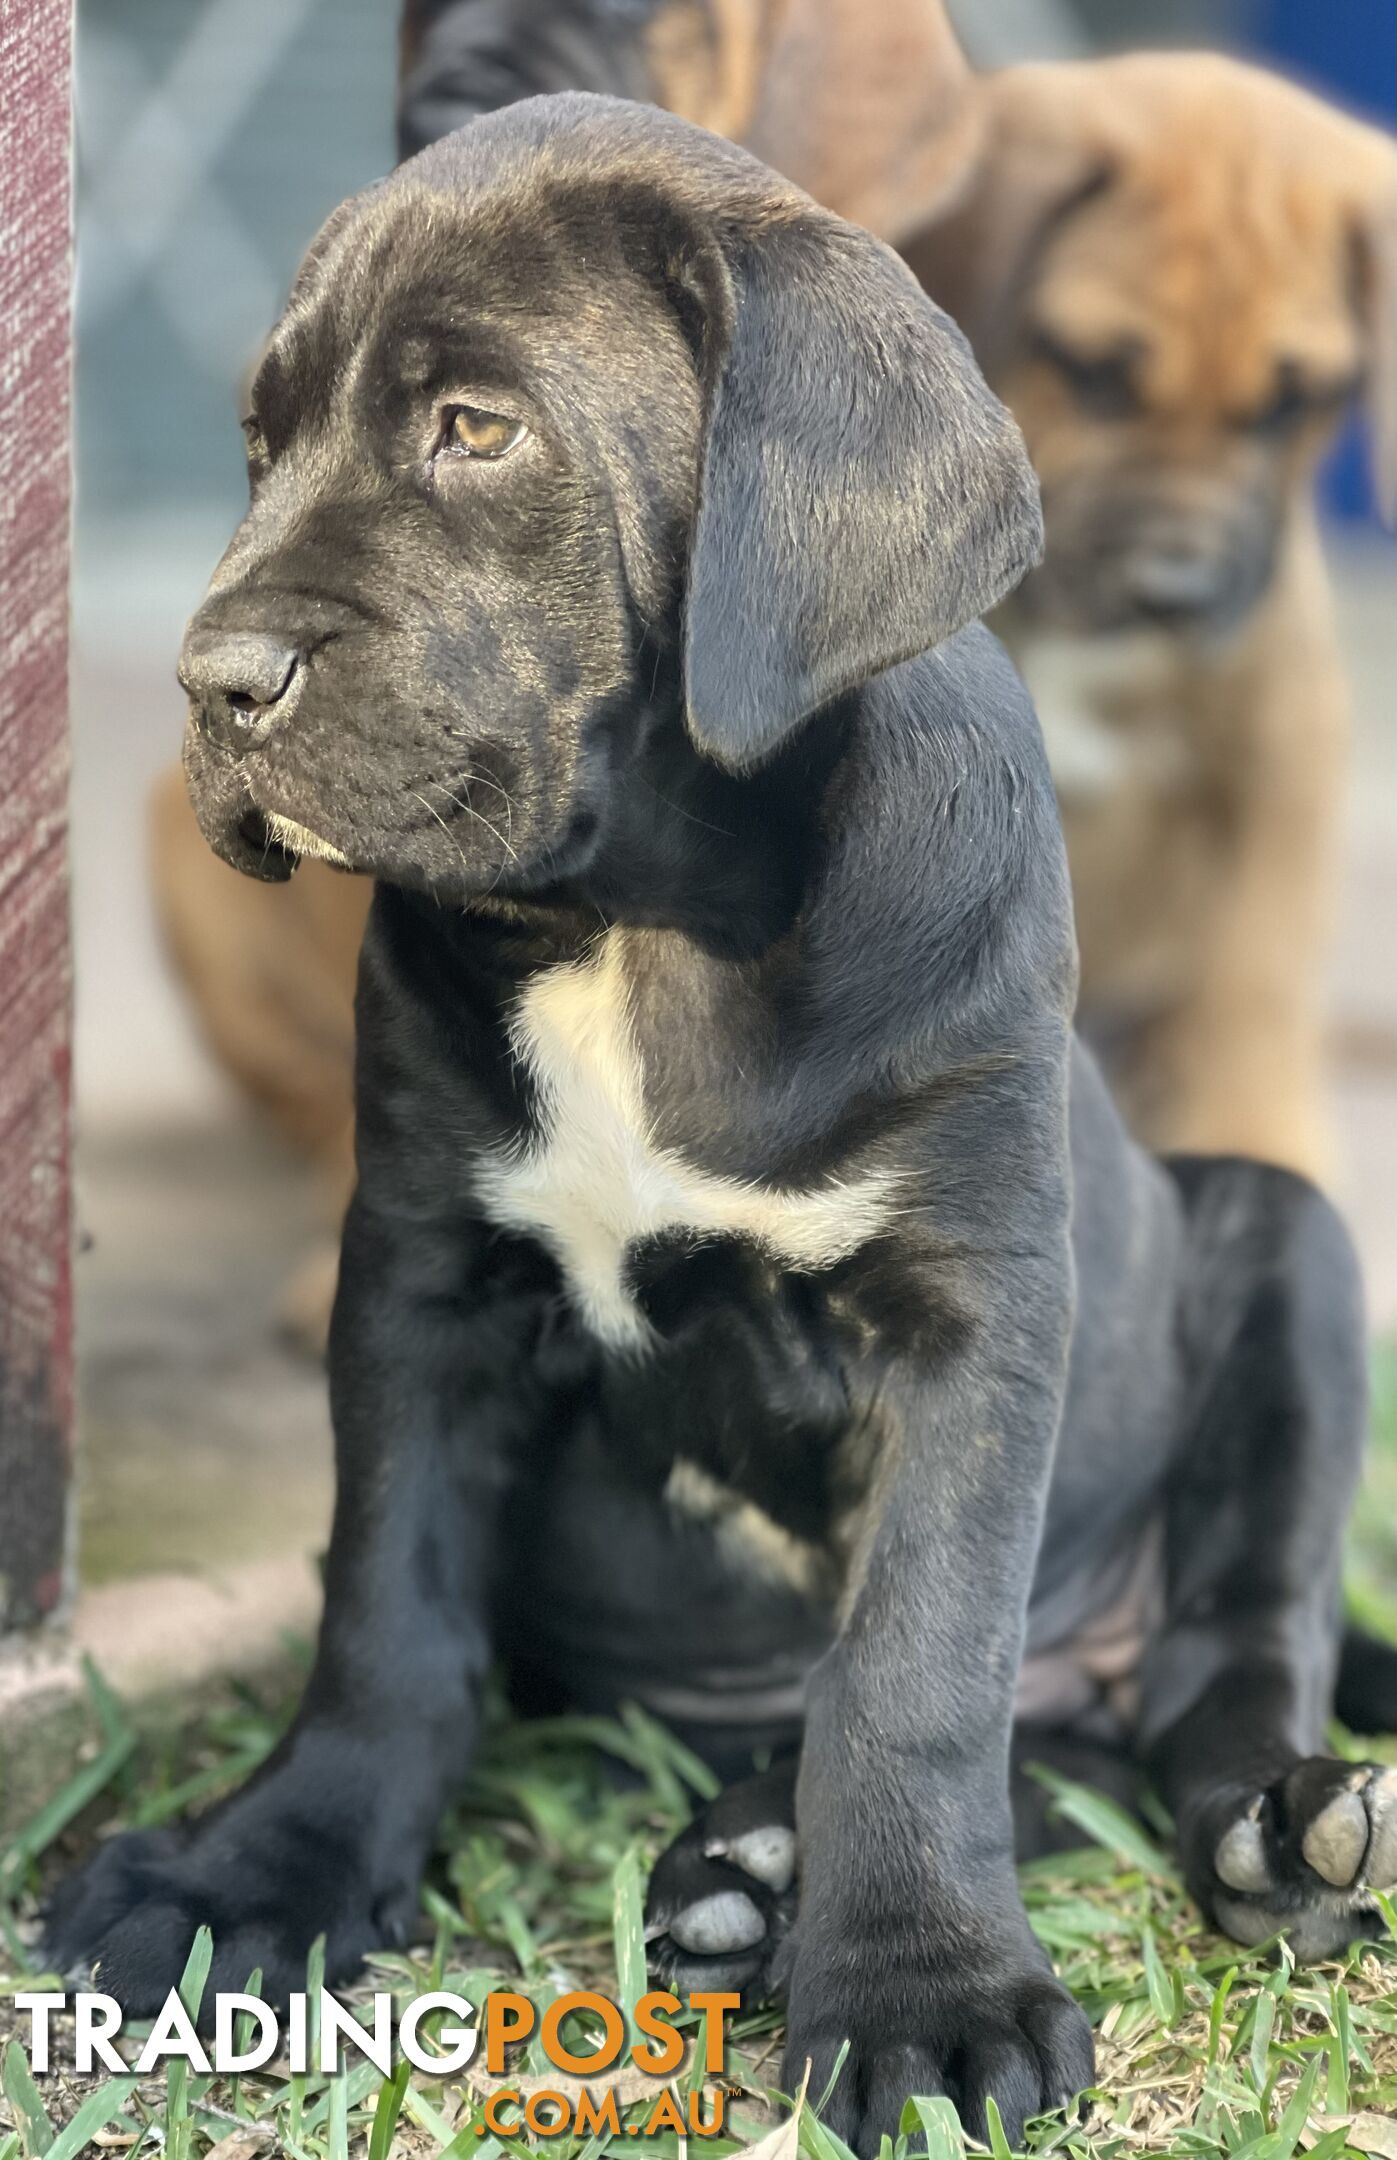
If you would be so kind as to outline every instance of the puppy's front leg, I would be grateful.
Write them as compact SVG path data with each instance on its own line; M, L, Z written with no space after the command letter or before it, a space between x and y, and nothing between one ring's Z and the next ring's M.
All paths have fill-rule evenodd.
M811 2094L822 2092L844 2039L852 2042L827 2118L861 2154L875 2154L909 2094L950 2093L970 2130L986 2135L986 2095L995 2096L1011 2143L1019 2143L1025 2118L1061 2103L1092 2080L1090 2030L1031 1934L1015 1880L1008 1772L1013 1695L1064 1375L1070 1277L1064 1249L1034 1263L1008 1253L965 1346L932 1369L907 1356L883 1377L869 1414L881 1447L863 1550L839 1639L813 1682L796 1799L802 1886L789 1981L788 2086L812 2059Z
M503 1251L471 1224L436 1225L418 1210L371 1204L359 1197L348 1219L330 1354L339 1483L318 1655L304 1700L289 1734L251 1782L193 1826L117 1838L59 1892L50 1914L47 1956L63 1971L100 1964L101 1985L133 2014L151 2013L179 1979L195 1928L207 1922L216 1942L209 1993L242 1987L256 1966L273 2000L303 1985L307 1951L323 1931L328 1978L347 1976L370 1947L403 1939L415 1909L418 1881L442 1802L467 1765L477 1731L477 1691L488 1657L486 1610L495 1526L522 1424L530 1415L529 1353L538 1312L526 1254Z

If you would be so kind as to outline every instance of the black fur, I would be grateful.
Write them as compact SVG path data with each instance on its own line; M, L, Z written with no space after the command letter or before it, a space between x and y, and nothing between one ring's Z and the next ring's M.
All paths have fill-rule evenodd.
M330 1347L339 1483L319 1659L291 1736L250 1786L193 1827L114 1843L55 1902L51 1953L145 2010L177 1979L192 1927L214 1925L214 1986L293 1987L322 1928L332 1975L407 1925L436 1815L472 1756L482 1675L498 1655L528 1703L645 1701L736 1771L756 1748L801 1743L798 1762L736 1790L659 1865L649 1907L656 1969L786 1992L790 2087L810 2057L817 2091L851 2039L829 2119L865 2155L894 2130L906 2093L949 2091L981 2133L992 2092L1010 2133L1090 2080L1090 2033L1029 1932L1015 1881L1009 1762L1017 1675L1074 1644L1159 1541L1130 1701L1077 1661L1078 1697L1038 1731L1149 1769L1178 1814L1189 1876L1206 1907L1252 1935L1271 1917L1317 1948L1376 1924L1363 1884L1394 1842L1378 1773L1315 1768L1334 1683L1338 1551L1363 1421L1359 1296L1344 1232L1315 1192L1256 1164L1155 1165L1128 1141L1070 1026L1075 964L1063 853L1035 717L995 641L965 619L1024 567L1038 530L1023 450L952 329L894 260L731 147L655 112L572 96L482 119L340 213L314 250L255 387L253 504L188 635L190 786L210 843L249 872L290 873L265 821L289 817L378 879L359 998L358 1163ZM491 1218L488 1171L550 1131L551 1108L508 1034L522 994L562 963L592 983L606 953L623 983L651 1140L670 1163L771 1196L886 1179L887 1218L847 1250L797 1266L758 1237L655 1234L630 1246L624 1279L646 1339L618 1350L584 1322L552 1244ZM523 418L531 435L496 465L451 450L450 412L462 402ZM680 1513L668 1494L677 1461L708 1503ZM796 1826L799 1884L780 1878Z
M684 16L684 34L716 71L722 28L704 0L406 0L402 12L402 69L398 113L398 143L402 157L415 153L482 114L536 95L573 91L610 94L647 102L662 102L648 44L662 16L672 8Z

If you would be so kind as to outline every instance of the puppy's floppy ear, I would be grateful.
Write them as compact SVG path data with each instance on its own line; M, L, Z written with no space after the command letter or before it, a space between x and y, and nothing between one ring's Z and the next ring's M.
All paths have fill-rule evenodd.
M707 407L698 504L689 560L684 659L689 726L697 745L731 768L755 765L812 711L883 669L932 647L1003 597L1036 561L1042 538L1037 488L1018 429L985 384L959 331L923 293L899 258L869 235L814 209L775 216L724 249L708 250L695 274L703 299Z

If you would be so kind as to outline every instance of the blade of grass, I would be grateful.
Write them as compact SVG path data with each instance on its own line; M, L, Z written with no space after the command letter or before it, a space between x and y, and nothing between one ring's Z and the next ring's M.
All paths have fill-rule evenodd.
M47 2152L53 2141L53 2127L33 2079L28 2063L18 2041L13 2039L6 2050L0 2075L0 2086L15 2112L19 2132L27 2153L35 2158Z
M899 2127L904 2138L919 2133L925 2138L927 2160L965 2160L966 2152L964 2131L953 2103L946 2097L914 2097L904 2105Z
M1349 2067L1353 2052L1351 2003L1347 1988L1339 1981L1331 1986L1331 2014L1336 2043L1331 2053L1327 2107L1335 2115L1347 2112L1349 2104Z
M361 2062L336 2074L345 2082L347 2107L351 2110L363 2104L381 2074L371 2062ZM303 2120L303 2131L309 2133L317 2129L321 2123L328 2120L335 2079L330 2079L318 2099L307 2108Z
M1255 2091L1260 2095L1266 2089L1270 2047L1275 2023L1276 1999L1269 1989L1262 1989L1256 2000L1249 2055L1250 2074Z
M1096 1843L1119 1856L1124 1861L1154 1876L1169 1873L1164 1856L1135 1821L1104 1795L1060 1776L1042 1764L1029 1764L1030 1774L1052 1795L1058 1810Z
M616 1868L613 1886L612 1932L621 2007L626 2020L628 2036L634 2037L633 2016L635 2005L647 1988L647 1969L645 1949L641 1866L637 1849L631 1846Z
M238 2055L247 2054L252 2044L252 2015L245 2011L239 2011L234 2019L234 2050ZM242 2079L240 2072L232 2075L230 2090L230 2109L236 2114L243 2114ZM249 1975L243 1993L254 1998L260 1997L263 1975L260 1965Z
M132 1829L157 1827L184 1813L208 1795L245 1782L264 1760L275 1742L270 1735L265 1742L260 1740L222 1758L218 1763L192 1774L182 1781L153 1794L143 1795L132 1804L125 1818Z
M986 2110L990 2149L994 2160L1013 2160L1012 2150L1008 2142L997 2103L992 2095L986 2095Z
M1166 2030L1171 2030L1176 2020L1176 2005L1173 1985L1163 1966L1153 1932L1147 1928L1142 1938L1142 1958L1149 2000L1159 2022Z
M412 2066L404 2056L391 2077L382 2083L376 2105L368 2143L367 2160L387 2160L395 2127L402 2109L404 2095Z
M417 2087L409 2082L404 2090L404 2112L437 2141L439 2152L449 2146L453 2138L453 2131L443 2115L431 2104Z
M139 2082L134 2074L130 2076L113 2076L88 2096L47 2150L45 2160L81 2160L99 2131L104 2130L122 2111L130 2095Z
M1307 2126L1319 2073L1323 2065L1323 2058L1317 2054L1312 2059L1282 2115L1274 2134L1276 2143L1267 2160L1292 2160L1302 2133Z
M342 2071L331 2079L329 2089L329 2103L325 2143L325 2160L349 2160L348 2129L348 2074Z
M808 2156L808 2160L856 2160L852 2151L836 2133L823 2123L807 2102L799 2112L801 2150Z
M84 1659L84 1670L104 1744L91 1762L83 1765L29 1820L0 1851L0 1895L11 1889L26 1869L110 1783L129 1758L136 1744L136 1734L90 1660Z
M324 1979L326 1938L323 1934L315 1939L308 1954L306 1980L307 2008L307 2041L306 2058L308 2065L314 2066L320 2031L320 2000ZM308 2072L293 2072L290 2078L287 2104L289 2137L294 2140L301 2139Z
M1349 2133L1346 2125L1322 2134L1307 2150L1307 2160L1337 2160L1337 2156L1343 2152L1348 2144Z
M166 2149L169 2160L187 2160L192 2147L193 2123L190 2111L190 2065L183 2057L172 2056L167 2064L166 2081ZM179 1986L179 1996L192 2022L197 2021L212 1962L213 1946L211 1930L203 1925L196 1932Z
M851 2041L847 2036L840 2047L824 2089L815 2105L816 2115L822 2115L834 2091L850 2051Z

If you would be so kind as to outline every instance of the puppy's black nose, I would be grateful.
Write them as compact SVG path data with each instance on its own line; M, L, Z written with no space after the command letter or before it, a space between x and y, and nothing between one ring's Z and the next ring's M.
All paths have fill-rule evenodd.
M250 632L192 629L186 635L176 673L194 706L196 721L203 733L236 755L261 745L289 709L303 659L297 649L272 636Z
M1122 573L1133 607L1142 619L1166 625L1182 625L1209 617L1226 599L1227 565L1190 549L1158 547L1131 551L1122 565Z

